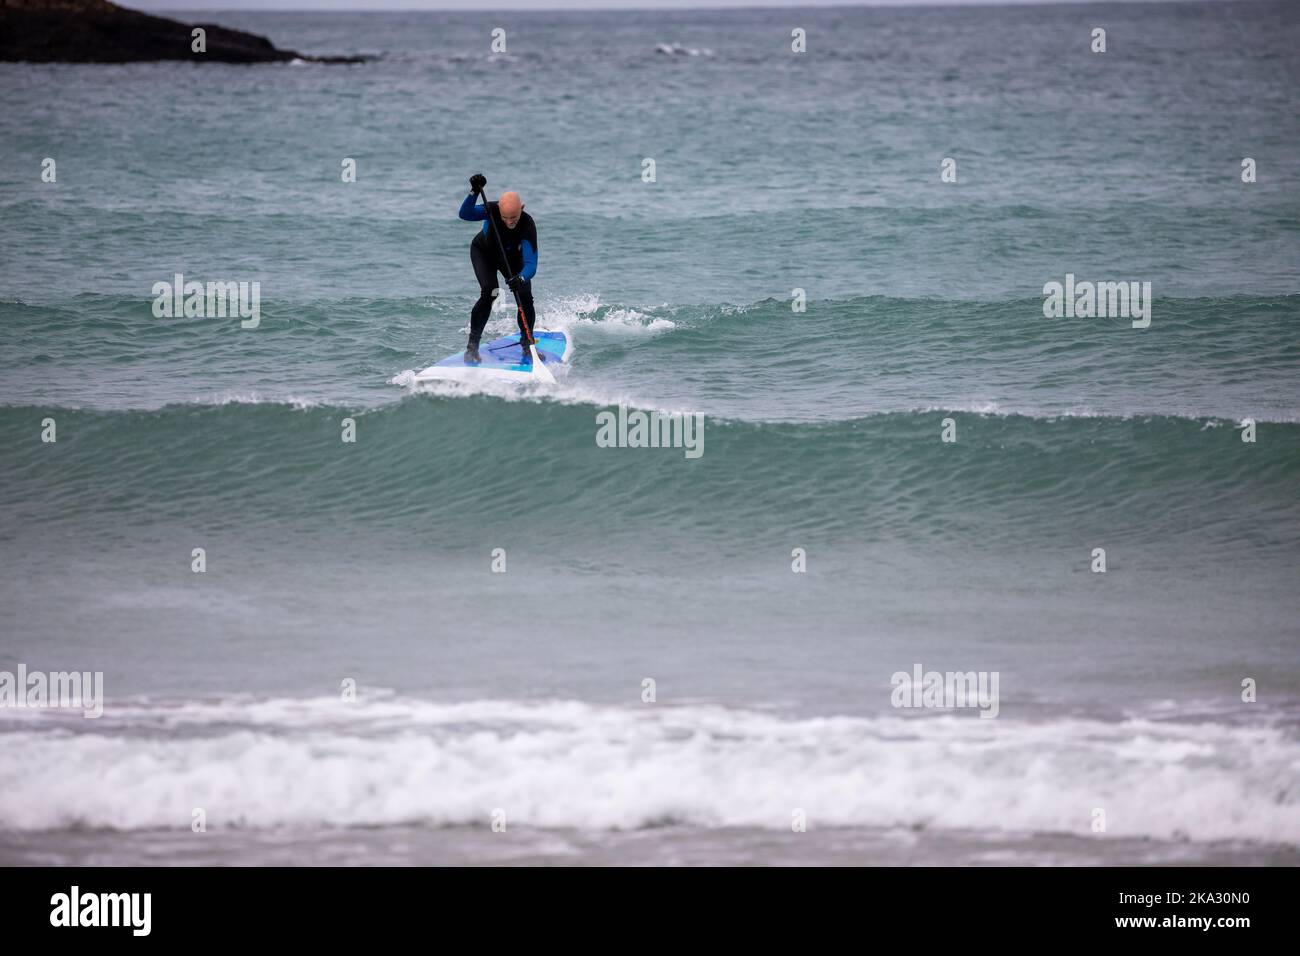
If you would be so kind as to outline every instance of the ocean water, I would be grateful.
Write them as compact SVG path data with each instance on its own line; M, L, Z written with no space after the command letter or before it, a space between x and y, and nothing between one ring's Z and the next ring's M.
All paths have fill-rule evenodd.
M1287 2L1037 7L492 14L214 13L205 17L307 52L375 54L363 66L0 65L0 611L0 671L103 671L104 712L0 707L0 863L983 864L1300 864L1300 17ZM539 225L541 322L573 336L571 371L554 389L416 388L413 373L463 346L475 289L459 207L468 173L483 170L490 189L517 188ZM152 286L174 277L260 283L260 320L154 316ZM1150 282L1150 327L1113 317L1044 318L1044 283L1081 280ZM997 718L970 708L895 708L890 679L916 667L998 675ZM622 407L704 415L703 450L598 447L598 414ZM489 52L492 28L506 28L507 54ZM1095 26L1108 30L1105 54L1088 50ZM789 51L795 27L807 30L807 53Z

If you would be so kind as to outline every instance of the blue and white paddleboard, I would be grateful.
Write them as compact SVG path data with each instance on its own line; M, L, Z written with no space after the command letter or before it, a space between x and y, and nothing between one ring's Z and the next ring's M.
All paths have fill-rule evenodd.
M449 357L417 373L414 382L447 381L468 382L490 380L526 382L535 381L553 381L555 374L563 372L571 349L571 342L565 332L537 329L534 334L537 342L536 349L543 368L539 371L536 361L524 363L519 333L496 339L479 346L480 363L467 363L462 352Z

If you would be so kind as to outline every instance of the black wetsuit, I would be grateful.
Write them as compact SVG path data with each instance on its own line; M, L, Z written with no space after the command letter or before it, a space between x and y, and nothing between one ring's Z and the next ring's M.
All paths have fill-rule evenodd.
M516 293L522 315L519 319L521 334L535 329L535 310L530 281L536 271L538 243L535 222L529 214L522 211L514 229L506 228L501 220L497 202L488 202L486 211L475 203L475 197L472 193L462 204L460 218L470 221L483 220L483 227L470 244L471 260L480 289L480 295L471 312L470 346L476 348L488 319L499 286L498 275L517 275L524 279ZM505 248L506 260L501 259L501 245Z

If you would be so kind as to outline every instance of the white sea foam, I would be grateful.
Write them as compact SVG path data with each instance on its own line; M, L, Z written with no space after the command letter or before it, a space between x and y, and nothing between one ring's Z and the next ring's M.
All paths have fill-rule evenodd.
M199 400L195 404L220 406L235 405L260 405L264 404L287 405L297 411L303 411L326 404L321 400L292 395L270 398L255 392L228 392L212 394L208 398Z
M656 45L656 52L669 55L704 56L712 56L713 52L711 48L700 48L688 47L684 45L675 43L660 43Z
M589 829L634 828L670 820L703 827L736 826L788 829L793 808L806 810L810 826L923 827L1190 840L1234 839L1300 845L1300 742L1282 728L1170 723L1137 719L1114 723L1077 719L1035 723L926 717L784 719L773 715L708 706L599 707L571 701L536 703L490 701L444 704L381 695L350 705L331 699L226 699L183 703L111 702L90 731L56 713L0 710L0 827L32 831L77 825L121 829L188 828L193 807L205 808L210 826L483 824L496 806L516 825ZM1096 808L1106 811L1107 835L1090 832Z
M531 381L515 382L487 378L471 381L418 381L416 370L406 370L391 378L389 383L410 389L414 393L445 398L463 398L475 396L485 396L509 402L549 402L562 405L584 405L602 409L622 405L647 411L656 411L667 415L696 413L698 409L670 406L617 390L593 386L572 377L561 378L554 384Z
M597 344L634 337L654 336L676 328L676 323L666 318L651 316L633 308L608 308L603 311L598 296L590 294L555 297L544 305L538 323L544 327L567 331L579 329L584 338Z

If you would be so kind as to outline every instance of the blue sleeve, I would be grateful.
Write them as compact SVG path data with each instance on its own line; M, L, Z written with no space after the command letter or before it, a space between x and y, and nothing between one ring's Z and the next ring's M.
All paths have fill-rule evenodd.
M476 205L477 194L471 193L463 201L459 210L459 218L468 221L478 221L487 219L486 210L482 207Z
M521 247L523 262L523 267L520 273L521 278L527 281L531 280L537 271L538 259L537 252L529 241L525 239L521 242Z

